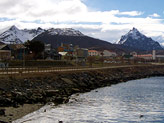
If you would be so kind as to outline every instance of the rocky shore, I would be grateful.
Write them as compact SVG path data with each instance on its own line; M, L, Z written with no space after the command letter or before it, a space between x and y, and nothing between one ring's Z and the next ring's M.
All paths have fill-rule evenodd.
M49 102L53 102L56 104L67 103L69 100L69 96L75 93L87 92L94 89L101 87L108 86L122 82L127 82L125 81L131 80L154 76L164 76L164 66L160 65L156 66L140 66L121 68L113 68L100 70L71 72L59 73L50 73L34 75L22 76L1 77L0 80L0 123L7 123L17 119L25 115L26 114L38 109L45 104ZM27 109L24 112L23 109Z

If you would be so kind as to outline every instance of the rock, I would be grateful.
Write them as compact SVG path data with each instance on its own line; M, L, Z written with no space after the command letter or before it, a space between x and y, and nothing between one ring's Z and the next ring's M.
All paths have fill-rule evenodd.
M11 106L12 104L12 102L10 98L1 97L0 95L0 106Z
M68 103L69 102L69 98L65 97L63 99L63 103Z
M11 92L13 96L22 96L23 95L22 92L14 91Z
M61 80L63 80L65 82L69 84L74 84L73 81L72 81L69 79L65 78L61 78Z
M72 88L72 92L75 93L80 92L80 89L76 88Z
M61 104L62 104L67 100L65 98L61 97L56 97L54 101L54 103Z
M13 116L13 114L9 114L9 116Z
M46 96L51 97L58 94L59 92L59 90L46 90L45 92Z
M0 116L5 115L5 109L0 109Z
M143 118L144 116L145 115L140 115L140 118Z
M0 123L6 123L8 122L1 121L0 119Z

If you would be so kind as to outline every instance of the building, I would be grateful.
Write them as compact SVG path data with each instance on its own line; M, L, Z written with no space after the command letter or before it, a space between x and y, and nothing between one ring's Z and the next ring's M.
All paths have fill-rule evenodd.
M147 60L153 60L160 61L164 61L164 55L160 53L157 53L155 49L154 51L153 49L152 54L144 54L138 55L134 55L135 58L141 58Z
M112 51L106 50L103 51L103 56L106 58L110 58L118 56L117 55L117 53Z
M95 50L88 50L88 55L91 56L100 56L99 52Z
M134 55L134 58L138 58L148 60L153 60L153 55L151 54L143 54L139 55Z
M164 53L163 52L159 53L155 52L157 51L155 50L152 51L153 59L154 60L161 62L159 61L164 61Z
M11 50L9 46L5 44L1 44L3 45L0 45L0 60L9 60L11 57Z
M58 52L73 52L74 50L73 45L71 44L63 44L62 42L61 46L58 47Z
M84 48L79 48L75 50L74 55L74 56L78 62L81 61L86 61L88 56L88 49Z
M137 55L137 52L131 52L130 55L135 56Z
M9 46L11 50L11 54L13 58L14 56L14 59L23 60L24 57L26 53L26 47L22 44L10 44Z

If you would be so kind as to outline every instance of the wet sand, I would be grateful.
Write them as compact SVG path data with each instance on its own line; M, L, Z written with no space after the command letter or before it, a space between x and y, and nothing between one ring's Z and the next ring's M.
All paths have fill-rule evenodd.
M44 105L42 104L24 104L22 107L20 104L18 108L10 107L0 107L0 111L1 109L5 109L5 115L1 115L0 118L0 123L6 123L4 122L9 123L10 123L15 120L20 118L39 109Z

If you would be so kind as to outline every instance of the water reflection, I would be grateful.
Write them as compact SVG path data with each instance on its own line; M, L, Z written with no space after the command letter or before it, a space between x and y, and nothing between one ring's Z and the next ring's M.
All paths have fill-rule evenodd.
M164 77L154 77L156 78L151 78L139 80L130 81L126 83L123 83L109 87L94 90L88 93L78 95L73 95L68 104L62 105L55 107L51 105L46 106L41 109L18 120L13 123L58 123L59 121L63 121L63 123L151 123L149 122L162 123L164 120Z

